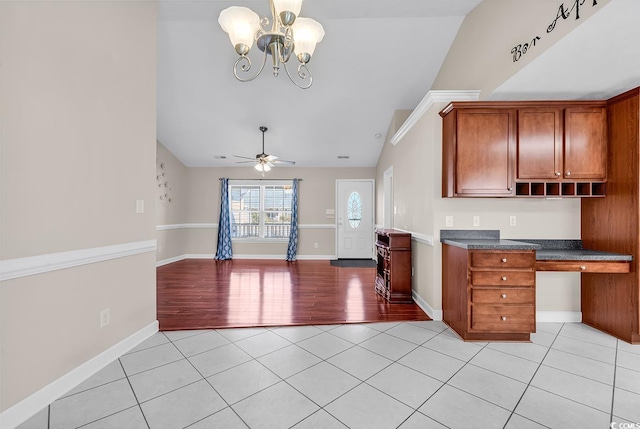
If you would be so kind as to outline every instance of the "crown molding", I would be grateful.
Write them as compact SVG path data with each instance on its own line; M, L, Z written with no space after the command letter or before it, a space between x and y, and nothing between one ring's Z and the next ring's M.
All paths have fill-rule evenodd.
M391 144L396 145L431 107L435 103L440 102L444 102L448 103L454 101L474 101L478 100L481 91L477 90L430 90L424 97L402 125L397 130L390 140Z

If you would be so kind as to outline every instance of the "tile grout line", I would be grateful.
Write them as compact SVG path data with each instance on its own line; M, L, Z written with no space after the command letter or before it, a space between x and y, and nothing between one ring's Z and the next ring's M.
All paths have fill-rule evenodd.
M146 424L148 429L150 429L150 426L146 416L143 410L142 409L140 402L136 393L132 385L128 375L125 370L123 365L119 358L118 357L118 361L125 375L125 377L130 388L133 394L136 401L137 406L141 413Z
M478 397L465 391L448 384L451 379L470 363L470 361L489 345L486 342L475 354L466 361L461 360L436 350L425 347L430 350L441 354L450 358L459 360L464 363L461 367L450 376L447 380L416 408L414 410L401 424L401 425L408 420L412 416L417 413L421 414L434 421L446 427L448 427L441 422L419 411L419 409L423 406L433 397L446 385L472 396ZM428 342L441 335L449 336L445 333L448 327L418 347L422 347ZM402 364L403 363L397 363L408 368L421 373L421 372ZM478 398L495 405L497 405L483 399L484 398ZM432 377L439 382L441 381ZM431 377L426 374L423 374L426 376Z
M609 423L613 423L614 413L615 396L616 382L617 369L618 359L617 361L618 355L618 350L619 342L619 338L616 342L616 349L614 369L613 380L612 394L611 403L611 407Z
M537 368L532 375L523 392L519 399L513 408L509 417L502 428L505 429L523 398L526 393L529 389L533 380L538 372L548 354L551 350L555 342L560 335L561 330L564 328L565 324L563 323L559 330L555 335L554 339L548 347L546 353L540 361ZM543 424L534 420L532 420L527 417L524 417L530 420L543 426L547 426Z
M235 410L211 383L189 359L173 342L170 338L167 337L172 344L184 358L202 378L212 389L221 399L232 412L248 427L250 427L241 416L237 414ZM219 410L202 418L202 419L193 422L185 427L185 429L210 417L216 414L225 409L223 408ZM234 341L232 341L228 338L220 334L231 344L237 347L245 353L246 353L243 349L237 346ZM172 392L201 381L201 380L197 380L197 381L173 390L164 394L165 395ZM227 369L231 369L243 364L239 364ZM223 346L220 346L206 351L214 350ZM209 377L211 377L225 371L221 371L221 372L214 374ZM256 360L255 358L247 353L252 359ZM212 331L217 332L217 329ZM164 396L161 395L157 397Z

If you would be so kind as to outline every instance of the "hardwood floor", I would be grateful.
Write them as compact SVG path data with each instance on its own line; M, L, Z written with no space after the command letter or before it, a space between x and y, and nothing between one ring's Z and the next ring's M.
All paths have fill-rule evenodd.
M291 263L272 260L237 260L221 261L197 259L189 259L162 266L157 268L157 315L161 330L201 329L237 327L349 323L431 319L415 304L390 304L374 292L376 268L344 268L331 266L329 261L299 261Z

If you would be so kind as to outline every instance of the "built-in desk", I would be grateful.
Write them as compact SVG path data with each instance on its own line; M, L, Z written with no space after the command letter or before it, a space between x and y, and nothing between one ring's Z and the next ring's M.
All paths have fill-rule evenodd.
M630 271L631 256L583 248L582 240L544 240L530 239L502 240L498 230L441 230L440 239L443 244L442 275L443 320L465 340L494 341L529 341L529 334L535 331L535 271L572 271L584 273L626 273Z

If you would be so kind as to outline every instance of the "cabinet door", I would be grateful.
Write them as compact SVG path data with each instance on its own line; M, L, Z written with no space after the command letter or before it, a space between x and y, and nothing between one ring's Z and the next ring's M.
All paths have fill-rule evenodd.
M509 196L514 195L513 186L513 172L515 141L515 110L507 109L464 109L457 111L455 162L455 188L457 196Z
M561 110L556 108L523 108L518 110L517 153L517 179L561 179L563 167L562 154Z
M591 108L570 107L565 109L564 128L564 169L563 176L567 179L589 179L604 180L606 176L607 150L606 125L606 109L597 107Z

